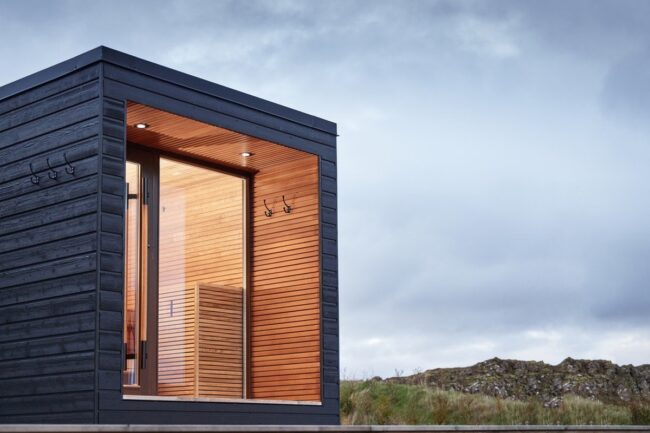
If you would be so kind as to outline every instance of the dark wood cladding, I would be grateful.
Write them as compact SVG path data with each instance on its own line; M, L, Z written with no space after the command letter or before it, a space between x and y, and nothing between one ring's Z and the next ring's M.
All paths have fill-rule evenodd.
M100 68L95 65L4 99L0 100L0 423L31 422L95 422L95 334L97 297L98 215L97 183L99 166ZM66 172L66 158L75 169L74 175ZM30 165L39 178L38 184L32 183ZM57 175L54 179L49 174L48 162Z
M338 380L339 374L336 161L336 125L327 121L102 47L0 88L0 423L299 424L338 424ZM318 246L320 277L320 346L319 351L320 386L309 391L319 391L321 404L220 403L210 402L124 400L121 388L122 351L123 219L127 100L315 155L318 165L318 200L313 207L319 214ZM40 179L38 186L31 182L30 162ZM75 167L74 176L66 172L65 158ZM56 180L49 177L47 161L58 174Z

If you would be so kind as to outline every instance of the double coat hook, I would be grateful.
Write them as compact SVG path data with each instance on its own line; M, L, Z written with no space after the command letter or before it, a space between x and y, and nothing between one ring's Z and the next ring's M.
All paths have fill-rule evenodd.
M293 208L292 206L287 203L284 195L282 195L282 200L284 204L283 209L284 212L288 214L292 212ZM270 217L274 214L273 209L272 209L268 207L266 199L264 199L264 205L266 209L264 212L265 216Z

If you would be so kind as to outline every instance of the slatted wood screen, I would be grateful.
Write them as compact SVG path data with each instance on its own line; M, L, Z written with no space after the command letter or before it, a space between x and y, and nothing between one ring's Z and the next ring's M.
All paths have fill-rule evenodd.
M320 401L320 271L318 176L318 159L314 156L308 155L299 160L280 164L260 171L254 178L253 199L253 245L251 299L250 349L251 391L253 398L266 399ZM264 215L264 198L275 211L271 218ZM283 211L282 194L293 209L289 215Z
M195 334L196 356L194 364L195 378L195 397L222 397L239 398L243 397L244 382L243 377L244 364L243 359L243 312L244 304L242 288L205 284L197 284L196 291L196 314L198 330Z

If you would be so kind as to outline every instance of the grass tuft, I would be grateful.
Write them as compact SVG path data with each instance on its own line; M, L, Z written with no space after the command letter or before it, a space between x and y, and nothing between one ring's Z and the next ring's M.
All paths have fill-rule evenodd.
M650 405L637 403L628 406L608 405L601 402L573 396L566 396L557 408L544 407L538 400L522 401L508 400L477 394L468 394L451 391L445 391L421 385L409 385L370 380L366 381L342 381L341 386L341 415L343 424L402 424L415 425L419 424L492 425L627 425L650 425Z

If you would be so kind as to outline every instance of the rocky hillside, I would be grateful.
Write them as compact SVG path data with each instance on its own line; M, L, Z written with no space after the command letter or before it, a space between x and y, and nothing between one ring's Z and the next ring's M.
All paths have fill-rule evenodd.
M571 394L612 404L627 404L631 402L650 402L650 365L633 366L629 365L620 366L604 360L579 360L568 358L557 365L550 365L543 362L508 360L493 358L470 367L434 369L409 376L389 378L385 380L398 383L426 385L443 389L475 394L483 394L506 399L522 400L537 399L548 407L557 407L565 395Z

